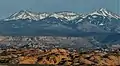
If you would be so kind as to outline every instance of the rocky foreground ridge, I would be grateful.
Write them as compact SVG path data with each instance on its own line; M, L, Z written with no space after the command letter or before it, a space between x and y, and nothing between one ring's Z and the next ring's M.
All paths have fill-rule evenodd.
M120 58L119 51L107 52L102 51L98 50L83 52L78 52L75 50L71 51L64 49L60 49L56 48L54 49L48 50L32 49L23 49L19 50L11 49L3 51L1 51L0 56L0 63L4 63L17 64L41 64L46 65L44 64L51 65L64 65L79 66L79 65L84 66L92 65L95 66L113 66L120 65Z

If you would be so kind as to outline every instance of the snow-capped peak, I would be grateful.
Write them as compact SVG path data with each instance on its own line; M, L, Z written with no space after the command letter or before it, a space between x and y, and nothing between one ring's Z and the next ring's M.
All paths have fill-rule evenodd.
M113 13L110 11L106 9L102 8L88 15L95 15L93 14L105 16L112 18L114 18L118 19L119 18L120 20L120 18L117 14Z
M76 18L80 16L76 13L68 11L63 11L61 12L57 12L53 13L50 17L61 18L69 20L68 21L76 19Z
M21 12L17 12L13 14L9 17L4 20L13 20L24 19L37 20L43 19L47 17L49 15L46 13L35 13L30 11L24 10L19 11Z
M19 12L17 12L8 17L9 18L4 19L5 21L14 20L24 19L35 20L37 21L43 19L47 17L52 17L64 19L68 20L68 21L76 19L80 17L85 18L89 15L92 15L90 16L95 15L101 15L106 17L120 19L120 17L117 15L107 10L107 9L102 8L100 9L95 11L91 13L84 16L80 14L73 12L69 11L65 11L57 12L50 13L42 12L44 13L37 12L39 13L29 11L27 10L22 10ZM95 17L97 16L92 16Z
M3 20L7 21L12 20L24 19L37 20L35 21L43 19L47 17L51 17L60 18L68 20L68 21L73 20L78 17L79 17L79 14L73 12L67 11L58 12L48 13L43 12L45 13L37 13L26 10L22 10L19 12L17 12L13 14L9 17Z

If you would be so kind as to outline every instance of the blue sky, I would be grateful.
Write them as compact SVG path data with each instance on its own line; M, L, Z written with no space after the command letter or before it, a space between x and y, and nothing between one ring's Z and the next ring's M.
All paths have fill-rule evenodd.
M118 6L120 7L120 5L117 4L119 3L118 1L120 0L0 0L0 18L4 18L11 14L15 12L17 12L21 10L30 10L36 12L49 12L64 11L71 11L83 13L87 13L95 10L96 9L102 8L106 8L111 11L115 13L118 13Z

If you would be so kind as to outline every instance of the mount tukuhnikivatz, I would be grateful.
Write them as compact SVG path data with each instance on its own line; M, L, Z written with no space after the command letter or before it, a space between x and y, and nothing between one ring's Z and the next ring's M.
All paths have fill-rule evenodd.
M56 12L50 13L45 12L43 13L38 13L25 10L21 10L20 12L17 12L13 14L7 18L0 21L0 34L3 35L41 35L64 36L75 36L88 35L100 33L100 34L113 33L120 33L120 16L116 15L118 14L113 13L110 11L106 9L101 8L101 9L95 11L85 15L86 14L81 14L69 11Z

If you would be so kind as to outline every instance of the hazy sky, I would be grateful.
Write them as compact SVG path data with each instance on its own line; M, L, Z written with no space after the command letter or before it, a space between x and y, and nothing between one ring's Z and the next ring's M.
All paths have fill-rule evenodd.
M111 11L117 13L118 13L118 9L120 11L119 9L120 5L117 4L120 3L120 2L117 2L120 0L0 0L0 18L4 18L11 14L15 12L17 12L21 10L31 10L35 12L48 12L63 11L71 11L83 13L87 13L95 10L96 9L102 8L106 8Z

